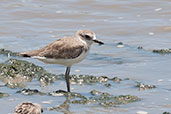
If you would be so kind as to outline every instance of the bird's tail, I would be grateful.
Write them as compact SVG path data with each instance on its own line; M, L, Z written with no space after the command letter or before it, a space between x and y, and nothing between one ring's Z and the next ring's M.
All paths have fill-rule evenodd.
M31 57L31 55L30 55L25 52L24 53L20 53L19 56L24 57Z
M38 56L39 54L43 49L39 49L41 50L35 50L27 52L20 53L19 56L24 57L29 57Z

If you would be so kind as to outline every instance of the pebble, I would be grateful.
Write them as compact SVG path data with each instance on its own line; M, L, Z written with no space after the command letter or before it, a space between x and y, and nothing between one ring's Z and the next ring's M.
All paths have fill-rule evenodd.
M143 48L142 46L138 46L139 51L140 49L144 49Z
M52 100L47 100L49 101L42 101L43 104L51 104L52 102Z
M164 79L159 79L158 82L162 82L163 80Z
M150 35L154 35L154 33L152 32L147 33Z
M158 11L162 10L162 8L156 8L158 9L153 10L157 12Z
M60 14L61 13L63 12L61 11L56 11L56 13Z
M148 114L148 112L144 111L137 111L136 114Z
M125 45L121 42L118 42L117 45L118 48L123 48L124 46Z

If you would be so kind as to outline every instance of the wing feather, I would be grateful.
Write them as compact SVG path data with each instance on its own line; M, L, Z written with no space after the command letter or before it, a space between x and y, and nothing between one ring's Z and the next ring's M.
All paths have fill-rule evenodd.
M80 44L77 43L77 44L67 41L70 39L66 38L67 39L63 38L65 39L61 39L54 42L45 47L45 48L41 53L40 51L39 56L48 58L61 59L72 59L77 57L84 51L85 47L82 43Z
M36 56L49 58L58 59L72 59L78 57L83 51L87 51L88 50L88 46L87 48L83 43L77 43L80 42L78 39L71 39L73 40L78 40L77 41L71 41L70 38L66 38L68 37L64 38L63 38L55 41L43 48L39 50L34 50L29 52L21 53L20 55L24 57L32 57Z

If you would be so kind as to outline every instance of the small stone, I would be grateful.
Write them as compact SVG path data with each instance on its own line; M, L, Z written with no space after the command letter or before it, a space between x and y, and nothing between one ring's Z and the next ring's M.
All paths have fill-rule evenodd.
M154 33L152 32L147 33L150 35L154 35Z
M111 84L110 83L106 83L105 86L109 88L110 86L111 88Z
M146 85L142 83L138 83L140 84L137 84L137 86L139 89L140 90L144 90L156 88L156 86L154 85Z
M162 10L162 8L158 8L153 11L156 11L157 12Z
M148 112L144 111L137 111L136 114L148 114Z
M36 89L24 89L16 92L19 93L26 95L33 95L37 94L44 95L46 93L43 93Z
M52 92L48 94L50 95L53 96L64 96L68 93L66 91L62 90L59 90L55 91Z
M117 45L118 48L123 48L124 46L125 45L121 42L118 42Z
M43 104L51 104L52 102L52 100L47 100L49 101L42 101Z
M56 11L56 13L60 14L61 13L63 12L61 11Z
M158 82L163 82L163 79L159 79Z
M139 51L140 50L144 48L142 46L138 46Z
M93 95L98 95L102 93L102 92L96 90L92 90L90 93Z
M116 77L115 77L111 79L113 81L118 83L122 80L120 78Z
M100 83L107 82L109 78L105 76L101 76L100 75L99 80Z

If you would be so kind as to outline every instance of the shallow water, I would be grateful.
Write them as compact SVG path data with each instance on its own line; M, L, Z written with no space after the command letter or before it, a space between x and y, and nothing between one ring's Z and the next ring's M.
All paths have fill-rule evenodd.
M145 111L151 114L161 113L165 111L171 112L171 76L170 72L171 64L171 55L163 55L152 53L152 49L171 48L171 0L143 0L139 1L135 0L130 1L110 0L107 1L95 0L43 0L1 0L0 5L0 48L3 48L18 52L27 51L40 48L63 36L74 35L75 32L80 29L89 29L95 32L97 36L97 38L105 42L104 46L93 45L89 55L84 61L72 67L72 74L90 74L98 76L101 75L106 75L110 77L129 78L135 81L147 84L154 84L158 88L139 92L137 88L135 90L136 83L129 81L123 82L119 84L113 84L111 88L107 88L102 85L96 84L92 86L88 85L81 86L79 85L71 85L72 91L87 95L92 89L100 90L115 95L128 94L135 95L141 98L141 101L116 107L105 108L100 106L84 105L70 105L69 112L76 114L96 113L103 114L110 113L125 114L134 114L138 111ZM33 95L35 96L24 96L16 93L17 89L10 89L6 87L0 86L0 92L9 93L9 97L0 99L0 106L1 114L5 114L12 113L16 105L17 105L24 101L28 101L40 103L43 106L45 114L59 114L62 112L51 111L47 111L46 108L62 104L66 99L62 97L56 97ZM45 92L49 92L61 89L65 89L65 81L58 81L47 87L40 87L39 82L35 81L26 84L28 88L37 89ZM25 60L30 61L45 68L49 72L57 74L64 73L65 69L63 66L57 65L48 65L36 60L22 58ZM124 48L118 48L116 44L119 42L124 42ZM8 58L2 57L0 59L1 62ZM137 49L138 46L143 46L142 50ZM41 101L47 101L51 104L45 104ZM0 85L3 85L1 81Z

